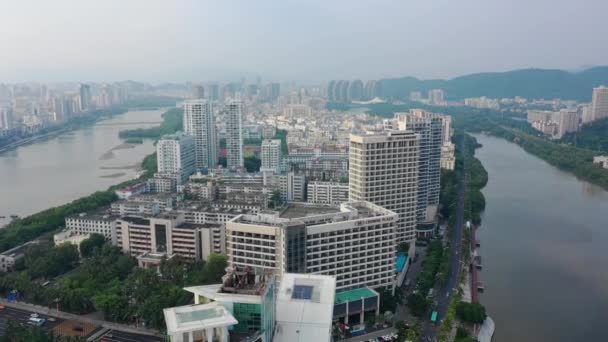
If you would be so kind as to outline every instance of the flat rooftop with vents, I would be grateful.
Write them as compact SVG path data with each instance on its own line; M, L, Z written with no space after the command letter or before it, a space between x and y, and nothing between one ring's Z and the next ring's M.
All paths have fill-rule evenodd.
M211 303L207 304L197 304L168 308L163 310L168 334L173 342L208 341L228 341L229 336L227 328L238 323L231 313L222 306L217 303Z
M331 341L331 334L333 310L336 282L333 276L285 273L282 278L280 288L277 295L277 310L276 314L277 320L275 331L274 342L308 341Z

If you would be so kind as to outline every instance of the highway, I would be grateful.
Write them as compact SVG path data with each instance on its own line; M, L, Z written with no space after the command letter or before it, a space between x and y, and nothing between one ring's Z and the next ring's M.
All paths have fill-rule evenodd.
M466 164L463 157L462 171L458 186L458 192L456 218L455 226L451 228L450 235L449 266L448 277L446 283L437 295L437 299L438 303L435 309L438 313L438 325L432 324L427 316L423 325L423 331L421 341L436 341L440 323L443 319L453 295L457 291L461 265L460 257L460 252L461 248L464 222L464 202L466 186ZM464 134L460 144L460 150L464 152L465 144Z

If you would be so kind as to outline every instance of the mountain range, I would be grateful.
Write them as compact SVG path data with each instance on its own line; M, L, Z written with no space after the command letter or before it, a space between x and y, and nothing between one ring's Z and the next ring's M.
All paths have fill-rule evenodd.
M552 69L526 69L503 72L493 72L479 73L462 76L447 80L438 79L430 80L422 80L412 77L393 78L380 80L383 96L393 98L404 99L409 97L409 93L413 91L422 91L424 96L427 91L433 89L444 89L447 100L457 100L469 97L486 96L492 98L500 98L520 96L530 99L552 99L557 98L584 101L591 101L592 89L600 85L608 85L608 66L599 66L576 72Z

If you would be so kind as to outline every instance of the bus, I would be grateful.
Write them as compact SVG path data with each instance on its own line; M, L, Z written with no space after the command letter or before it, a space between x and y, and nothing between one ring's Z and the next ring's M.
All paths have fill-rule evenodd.
M433 311L431 315L431 322L436 323L437 321L437 315L438 315L437 311Z

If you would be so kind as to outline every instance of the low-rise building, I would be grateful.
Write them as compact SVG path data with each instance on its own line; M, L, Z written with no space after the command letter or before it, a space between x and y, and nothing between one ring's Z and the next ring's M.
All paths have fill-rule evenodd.
M0 272L9 272L13 271L16 261L24 257L25 250L32 245L36 244L36 242L28 242L22 245L21 245L0 253Z
M179 341L189 342L202 335L220 340L226 336L225 332L229 333L230 340L239 341L281 342L288 341L331 341L333 312L335 303L335 278L331 276L284 273L279 287L272 270L266 270L247 267L245 268L228 268L221 284L188 287L184 289L194 294L194 305L175 308L165 309L165 317L169 335ZM222 330L209 330L210 325L205 317L196 325L180 330L177 317L181 311L198 311L213 308L221 307L226 310L224 317L229 313L236 323L222 325ZM215 314L209 314L210 321L215 318Z
M593 163L605 169L608 169L608 156L594 156L593 159Z
M115 191L115 192L119 199L127 199L134 195L145 193L149 191L147 182L142 182L136 184L119 189Z
M66 230L59 233L54 234L53 238L55 247L67 243L75 245L80 251L80 244L86 239L90 238L91 234L77 234L70 230Z
M117 220L117 245L126 253L136 256L146 253L166 253L170 255L174 254L192 261L205 260L210 253L223 253L224 237L223 226L209 223L199 224L186 222L180 213L169 213L154 217L145 217L126 216Z
M346 183L345 183L314 181L307 184L307 202L321 204L338 204L348 201L348 195L349 185Z
M117 216L110 215L103 213L79 213L81 214L66 217L65 222L65 229L76 235L100 234L110 241L115 242L116 240L116 224Z

